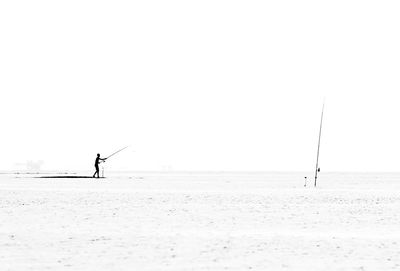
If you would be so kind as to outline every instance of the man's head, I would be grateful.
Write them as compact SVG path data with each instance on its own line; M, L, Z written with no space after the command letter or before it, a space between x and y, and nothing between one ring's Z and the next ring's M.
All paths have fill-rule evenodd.
M98 152L97 157L100 157L100 154Z

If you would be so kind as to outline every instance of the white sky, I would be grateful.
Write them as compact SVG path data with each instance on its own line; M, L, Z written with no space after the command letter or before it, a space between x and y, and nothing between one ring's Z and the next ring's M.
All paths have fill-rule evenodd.
M45 160L44 169L92 169L97 151L105 156L126 145L132 146L108 162L109 169L150 170L314 170L320 113L324 96L326 103L320 161L321 169L327 171L398 171L400 163L399 95L400 85L400 1L394 1L187 1L15 1L0 1L0 65L1 117L0 170L18 169L15 163L30 160Z

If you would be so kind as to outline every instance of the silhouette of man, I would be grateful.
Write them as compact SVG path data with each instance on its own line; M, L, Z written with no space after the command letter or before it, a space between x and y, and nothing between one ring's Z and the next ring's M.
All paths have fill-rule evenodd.
M95 162L95 166L96 170L93 176L94 179L97 173L97 178L99 178L99 165L100 161L106 161L107 158L100 158L100 154L97 154L97 156Z

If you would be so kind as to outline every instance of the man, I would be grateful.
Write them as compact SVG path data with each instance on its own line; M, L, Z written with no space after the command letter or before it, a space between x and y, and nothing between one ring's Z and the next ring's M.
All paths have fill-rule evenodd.
M97 178L99 178L99 165L100 161L106 161L107 158L100 158L100 154L97 154L96 161L95 159L95 164L96 172L94 173L93 177L94 179L97 173Z

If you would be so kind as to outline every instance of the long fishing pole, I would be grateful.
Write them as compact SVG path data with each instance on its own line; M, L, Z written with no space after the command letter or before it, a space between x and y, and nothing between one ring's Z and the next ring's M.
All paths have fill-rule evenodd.
M127 146L113 153L104 159L107 159L116 154L129 147L130 146Z
M319 169L318 164L319 160L320 144L321 139L322 125L323 121L324 107L325 101L323 104L322 110L320 123L319 136L318 142L317 157L316 162L315 177L315 181L314 186L315 188L317 184L317 180Z

